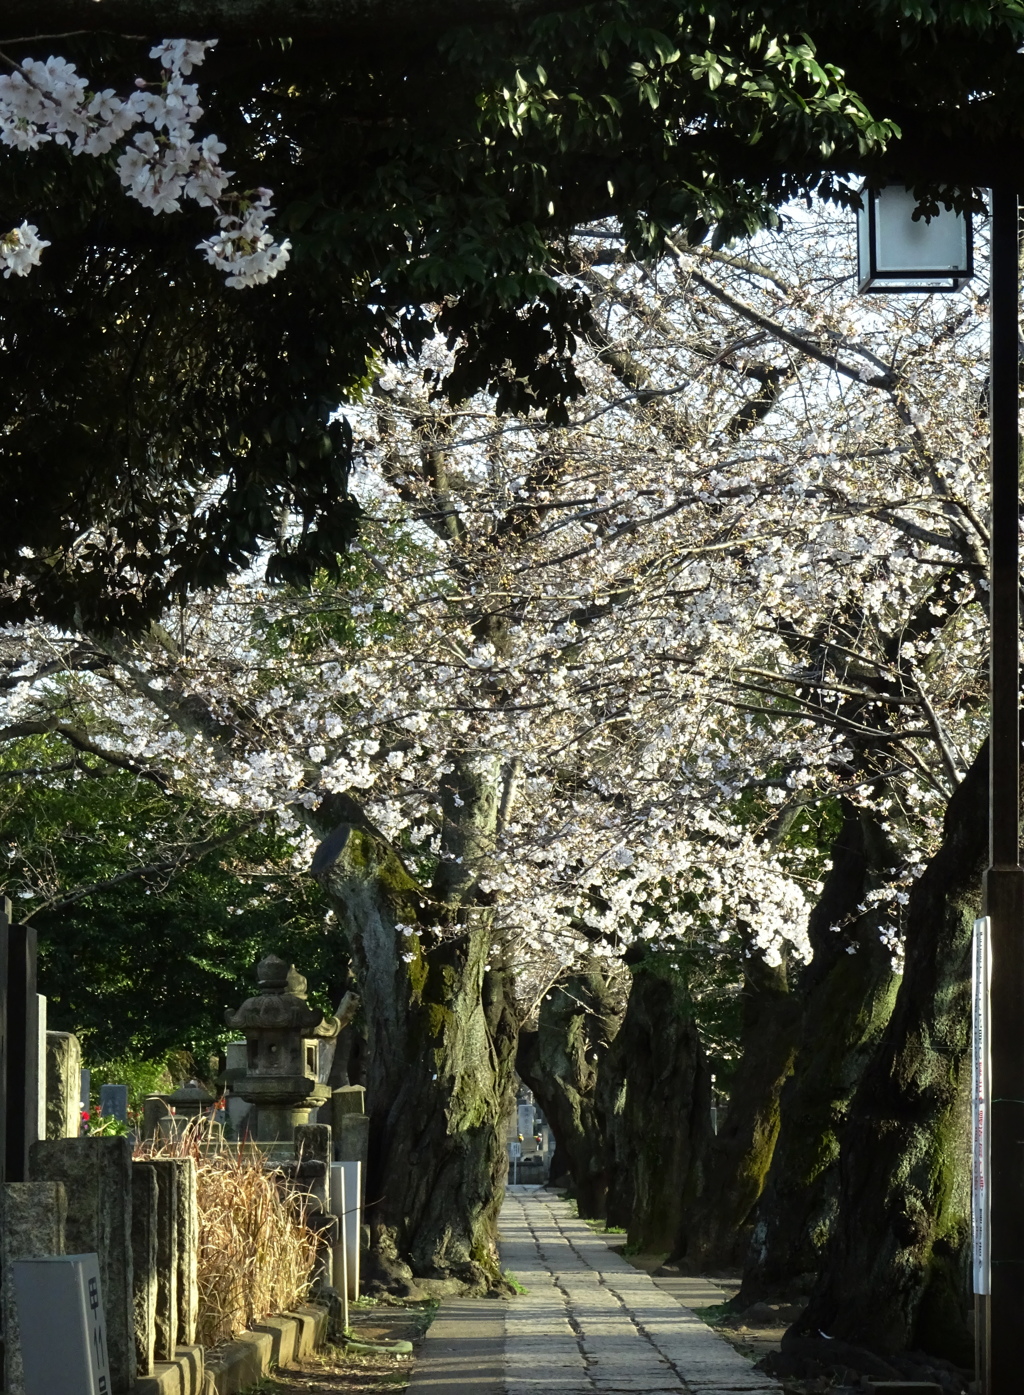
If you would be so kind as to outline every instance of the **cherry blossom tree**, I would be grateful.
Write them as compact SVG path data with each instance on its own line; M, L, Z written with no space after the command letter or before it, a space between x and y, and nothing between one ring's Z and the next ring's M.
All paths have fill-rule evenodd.
M184 783L196 796L239 811L283 810L349 930L373 1030L369 1066L381 1182L391 1200L378 1218L377 1247L393 1264L481 1280L472 1255L486 1255L503 1159L497 1128L506 1101L516 1029L564 967L637 956L748 952L771 966L808 958L808 917L824 873L816 812L841 800L872 813L895 852L870 895L818 930L842 961L861 963L867 936L896 954L906 882L935 846L943 808L980 740L982 549L978 355L983 305L927 301L883 316L850 300L848 227L794 214L786 235L747 255L685 248L658 265L635 264L603 227L578 238L567 271L583 280L600 312L582 368L589 396L565 430L537 418L502 425L479 398L455 409L435 394L450 352L435 342L415 373L386 367L352 421L366 524L339 587L326 578L307 596L274 588L258 572L169 616L142 641L23 630L20 675L8 690L7 737L44 725L69 734L87 725L93 745ZM425 1154L412 1136L429 1114L432 1193L420 1189Z
M153 128L136 133L116 162L118 176L128 195L156 214L179 212L183 196L216 211L219 231L199 244L210 262L227 273L227 285L238 288L261 284L278 274L289 259L289 242L277 244L268 230L271 194L266 188L243 194L229 192L230 173L220 163L225 146L214 134L196 140L195 123L203 117L197 85L183 80L200 65L218 40L194 41L166 40L150 49L149 57L158 61L163 72L158 80L135 79L135 90L123 97L112 88L94 91L72 63L52 55L46 62L27 57L19 63L3 59L13 71L0 77L0 143L28 154L51 141L69 148L73 154L99 158L113 151L139 125ZM38 228L26 221L0 237L0 264L4 277L28 275L49 243L39 236Z

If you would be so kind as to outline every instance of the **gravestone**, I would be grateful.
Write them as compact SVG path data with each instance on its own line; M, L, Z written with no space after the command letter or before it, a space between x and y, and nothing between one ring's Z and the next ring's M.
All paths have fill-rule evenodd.
M19 1325L13 1290L13 1265L15 1261L63 1254L65 1250L65 1231L67 1211L67 1196L62 1182L33 1182L7 1183L0 1190L0 1299L4 1336L4 1389L7 1395L23 1395L24 1389Z
M332 1095L332 1123L336 1159L361 1161L365 1170L368 1153L369 1119L365 1112L365 1088L361 1086L346 1086L333 1090Z
M163 1121L172 1119L170 1108L165 1098L159 1095L154 1094L145 1097L143 1104L143 1138L152 1139L157 1137L161 1134Z
M46 1031L46 1139L79 1137L81 1119L80 1100L81 1050L79 1039L72 1033Z
M98 1137L39 1141L32 1146L30 1162L32 1181L62 1182L67 1192L66 1252L78 1254L97 1253L106 1318L109 1357L113 1395L131 1390L137 1371L134 1325L134 1293L131 1233L132 1177L131 1149L125 1137Z
M127 1124L128 1120L128 1089L126 1085L108 1083L100 1086L100 1108L102 1117L107 1118L112 1117Z
M227 1121L235 1139L243 1139L250 1130L250 1125L255 1122L254 1107L237 1093L237 1086L247 1073L247 1042L244 1040L227 1043L225 1050L226 1063L224 1074L224 1087L226 1095L226 1111Z

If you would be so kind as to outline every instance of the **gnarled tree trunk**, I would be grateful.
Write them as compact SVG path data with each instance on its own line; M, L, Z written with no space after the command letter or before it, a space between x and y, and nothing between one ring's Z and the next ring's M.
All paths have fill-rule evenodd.
M492 912L476 889L476 873L494 838L500 770L496 758L463 758L449 777L441 862L430 889L418 885L391 846L365 826L341 825L322 846L328 850L313 863L333 903L348 926L367 1031L366 1078L370 1134L367 1185L367 1215L378 1266L400 1283L412 1275L430 1280L456 1278L475 1288L501 1283L496 1250L496 1219L507 1169L502 1127L511 1107L515 1026L492 934Z
M852 1103L841 1147L839 1208L823 1272L794 1336L822 1332L883 1353L917 1347L970 1367L974 1354L965 1319L969 1209L969 1090L970 948L987 851L988 754L984 746L948 804L943 843L912 890L908 907L905 970L889 1022Z
M684 986L676 976L658 971L656 955L635 966L625 1018L605 1062L609 1069L611 1117L606 1126L612 1143L611 1166L626 1175L610 1177L608 1223L617 1224L622 1213L612 1200L629 1203L628 1244L644 1252L671 1253L676 1247L685 1210L699 1191L711 1132L710 1110L711 1094L710 1071Z
M890 953L879 937L877 915L871 910L857 917L857 909L893 863L893 853L872 816L847 803L843 824L834 844L832 866L808 926L814 955L799 987L801 1019L794 1071L781 1093L779 1134L746 1259L740 1303L745 1304L769 1297L792 1297L808 1292L818 1270L837 1207L840 1136L853 1095L892 1010L898 979L892 970Z
M774 1150L779 1127L779 1097L793 1066L798 1022L798 998L789 988L786 963L769 967L755 949L745 963L739 1064L735 1074L724 1123L710 1144L701 1191L684 1216L674 1259L700 1271L732 1269L741 1265L750 1239L750 1215L760 1196Z
M517 1060L517 1073L535 1094L552 1130L560 1159L567 1166L580 1215L604 1218L607 1189L607 1159L595 1095L599 1066L620 1026L621 1014L616 1004L617 994L601 966L593 966L589 971L577 973L554 985L541 1001L537 1031L520 1032Z

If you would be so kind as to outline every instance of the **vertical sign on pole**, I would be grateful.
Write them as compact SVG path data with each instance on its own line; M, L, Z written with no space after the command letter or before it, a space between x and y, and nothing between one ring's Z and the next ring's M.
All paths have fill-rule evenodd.
M11 1180L6 1177L6 1141L8 1106L7 1084L8 1058L8 1026L7 993L9 949L9 932L12 910L10 899L0 896L0 1180Z
M974 923L972 974L972 1214L973 1288L975 1295L985 1296L990 1293L988 1182L989 1162L989 996L990 990L989 917L980 917Z
M47 997L42 994L37 994L37 1043L35 1057L35 1120L30 1144L46 1138L46 1073L47 1051L46 1047L47 1027Z
M338 1238L333 1247L332 1281L341 1298L343 1331L347 1331L349 1327L349 1294L347 1261L348 1245L348 1227L351 1222L346 1209L346 1182L344 1166L334 1162L330 1166L330 1211L338 1220Z
M36 932L33 926L10 924L8 928L6 1089L7 1097L5 1153L5 1181L22 1182L28 1179L28 1150L35 1137L38 1116L37 1093L39 1086L38 996L36 985Z
M976 1327L981 1384L984 1395L1020 1395L1020 1333L1024 1302L1024 1054L1024 873L1020 861L1020 756L1019 393L1019 215L1017 190L1009 186L992 189L990 407L991 523L989 580L990 600L990 864L984 879L984 914L989 918L990 990L989 1049L989 1153L986 1190L989 1213L989 1293L976 1298Z
M344 1160L331 1165L343 1170L345 1179L346 1218L346 1250L347 1276L349 1297L353 1300L358 1300L360 1287L360 1253L362 1222L362 1165L360 1161Z

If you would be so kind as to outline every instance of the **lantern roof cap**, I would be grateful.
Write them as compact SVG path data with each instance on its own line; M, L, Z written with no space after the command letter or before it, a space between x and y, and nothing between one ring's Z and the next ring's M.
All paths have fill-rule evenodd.
M289 1031L304 1035L325 1035L315 1030L324 1022L323 1013L307 1003L307 980L293 966L276 955L268 954L257 964L258 995L249 998L235 1011L228 1010L225 1014L226 1025L251 1033L262 1030Z

